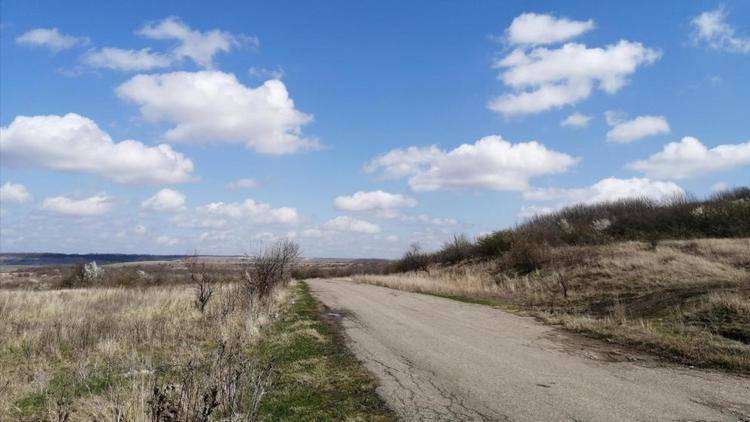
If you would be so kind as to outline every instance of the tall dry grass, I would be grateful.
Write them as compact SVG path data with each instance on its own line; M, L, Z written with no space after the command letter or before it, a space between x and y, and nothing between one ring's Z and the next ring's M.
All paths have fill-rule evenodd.
M698 240L664 242L654 251L645 242L626 242L594 246L551 248L545 251L545 265L537 271L520 275L503 267L501 262L477 262L448 266L436 265L425 271L385 275L355 275L352 280L410 291L473 297L514 299L521 302L540 303L562 295L562 283L566 284L570 298L611 293L644 292L660 288L698 286L713 283L739 284L750 280L750 239L702 239Z
M260 328L272 319L286 295L286 289L277 289L267 300L257 301L250 308L239 290L239 284L219 284L202 314L194 305L194 291L191 285L158 286L142 288L97 288L39 291L0 290L0 415L11 415L9 420L111 420L148 421L162 407L164 412L178 412L192 420L200 420L199 414L188 414L214 399L220 403L210 411L245 416L246 409L240 409L238 391L221 391L221 386L232 386L227 378L238 372L248 379L234 379L235 387L249 390L254 378L262 375L258 368L245 368L244 352L257 339Z

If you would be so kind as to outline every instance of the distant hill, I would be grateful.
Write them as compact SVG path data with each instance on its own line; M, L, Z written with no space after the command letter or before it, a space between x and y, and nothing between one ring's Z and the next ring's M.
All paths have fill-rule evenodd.
M0 256L0 265L26 266L33 265L72 265L94 261L100 264L105 264L120 263L142 261L164 261L181 259L186 257L186 255L155 255L133 254L74 254L52 253L2 253Z
M94 261L101 265L120 263L158 261L171 261L186 258L191 255L160 255L138 254L75 254L53 253L0 253L0 265L9 266L31 266L54 265L72 265ZM363 258L358 259L338 258L303 258L301 264L345 265L356 264L386 264L389 260ZM216 257L209 255L205 256L201 255L201 258ZM242 258L240 257L222 257L215 258Z

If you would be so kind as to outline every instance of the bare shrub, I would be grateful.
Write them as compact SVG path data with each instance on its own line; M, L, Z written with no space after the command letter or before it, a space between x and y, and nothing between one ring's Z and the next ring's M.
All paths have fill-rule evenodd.
M475 247L475 251L481 258L494 258L499 256L511 249L514 236L514 233L510 230L501 230L478 238Z
M743 187L718 193L703 200L699 200L689 196L680 195L661 201L644 198L626 199L595 204L570 206L549 214L533 217L517 228L529 234L537 241L545 241L553 245L567 244L572 245L594 244L622 240L643 240L650 241L652 236L661 239L683 239L707 237L731 237L736 238L750 236L750 188ZM565 221L564 225L560 225L560 221Z
M527 274L541 269L545 260L546 245L538 244L522 236L516 236L509 251L503 257L502 262L505 267L520 274Z
M442 262L449 264L455 264L470 258L473 254L474 244L463 234L454 234L450 240L444 244L441 250L437 252L438 259Z
M404 254L401 259L396 262L395 266L396 270L401 272L416 271L428 271L430 260L430 256L422 251L422 249L419 243L412 243L409 248Z
M71 288L79 285L82 283L84 270L84 264L81 263L74 266L65 272L62 276L58 284L58 288Z
M257 255L251 258L243 274L243 285L247 296L252 299L258 298L262 299L267 297L277 286L283 286L287 284L291 278L292 268L300 256L300 249L298 244L288 239L278 241L265 249Z
M410 248L392 269L399 272L426 270L429 263L441 263L451 265L473 258L493 259L498 257L520 273L527 273L539 269L543 259L543 252L548 247L602 245L625 240L646 241L653 252L662 240L673 239L718 238L735 238L750 237L750 188L743 187L713 195L701 201L688 195L680 195L661 201L645 198L635 198L592 204L580 204L566 207L551 213L532 217L516 227L479 237L474 243L462 235L455 235L437 252L429 254Z
M71 268L63 275L58 284L58 287L63 288L69 288L92 285L101 279L102 275L102 270L97 265L95 261L86 264L82 263L76 265Z
M205 308L212 296L215 289L212 287L210 277L203 275L196 281L195 290L195 297L194 304L197 309L202 313L204 312Z
M565 274L559 272L555 272L553 277L556 279L560 287L563 298L566 299L568 298L569 287L569 283Z
M196 309L203 313L214 292L212 273L206 272L205 265L199 264L197 252L191 258L187 259L186 264L191 281L194 286L195 296L193 303Z
M207 422L213 420L244 421L256 421L259 403L272 384L272 368L260 365L256 360L248 359L243 350L243 342L234 339L220 341L218 348L209 356L199 356L189 361L185 368L180 368L179 375L175 378L170 375L170 368L166 368L163 375L155 381L149 401L150 420L154 422L185 421Z
M196 283L194 304L196 308L202 313L204 312L205 308L213 293L213 288L204 280L202 280Z

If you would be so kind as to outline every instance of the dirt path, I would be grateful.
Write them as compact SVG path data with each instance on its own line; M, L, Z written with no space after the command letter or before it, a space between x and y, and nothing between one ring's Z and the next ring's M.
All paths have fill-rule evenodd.
M597 342L583 340L527 318L515 316L486 306L469 304L431 296L342 281L310 280L309 284L315 296L330 309L330 316L341 319L354 352L380 380L379 392L404 420L610 421L715 420L750 421L750 380L720 373L659 365L646 361L630 362L631 358Z

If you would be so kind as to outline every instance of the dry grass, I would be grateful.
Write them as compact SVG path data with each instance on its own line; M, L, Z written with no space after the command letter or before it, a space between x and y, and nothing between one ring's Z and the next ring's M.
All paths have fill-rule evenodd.
M560 279L569 285L569 294L576 296L595 295L601 293L640 291L671 287L684 287L690 285L703 285L718 282L735 285L750 280L750 239L706 239L700 240L663 242L654 252L644 242L623 242L609 245L553 248L546 251L546 265L540 270L522 276L503 269L501 264L490 262L471 263L454 266L434 266L427 272L414 272L386 275L354 275L353 280L418 292L515 299L540 303L552 299L561 294Z
M432 266L429 271L387 275L365 275L352 277L357 281L410 291L493 301L517 306L573 329L620 340L643 347L682 361L708 366L717 366L750 372L750 348L743 318L748 318L750 305L750 239L698 239L660 242L654 251L646 242L625 242L592 246L568 246L544 249L542 269L521 275L504 266L503 260L445 266Z
M98 288L42 291L0 290L0 383L0 415L10 415L13 420L73 420L113 420L146 421L153 412L155 387L180 389L181 399L193 395L202 400L202 388L223 399L234 392L212 390L227 370L236 370L242 363L238 354L257 339L260 328L272 319L287 291L281 288L268 300L256 303L252 309L242 302L235 284L216 285L216 290L203 314L193 306L194 292L191 285L158 286L142 288ZM166 407L189 406L163 394ZM224 408L225 413L239 410Z

